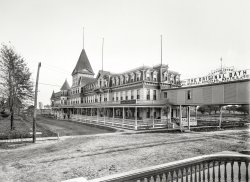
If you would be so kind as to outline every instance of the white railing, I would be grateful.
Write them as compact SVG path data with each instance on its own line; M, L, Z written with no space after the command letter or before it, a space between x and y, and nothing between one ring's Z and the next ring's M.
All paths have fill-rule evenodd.
M248 168L250 160L250 156L236 153L227 153L223 154L219 154L205 155L164 164L145 168L108 176L95 179L89 180L83 178L78 182L147 182L163 182L184 181L189 182L206 181L235 181L233 182L242 181L249 181L249 170Z
M137 130L145 129L162 128L171 128L170 121L169 119L138 119L140 120L130 119L117 118L109 117L105 116L105 117L96 116L76 115L72 114L70 119L73 121L85 123L89 123L103 125L112 126L130 129ZM66 120L68 119L66 116ZM62 119L64 118L60 118L58 119Z

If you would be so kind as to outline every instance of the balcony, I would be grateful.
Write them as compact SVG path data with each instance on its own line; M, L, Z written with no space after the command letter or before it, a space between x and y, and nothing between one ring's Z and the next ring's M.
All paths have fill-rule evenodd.
M157 107L158 105L161 106L169 102L169 100L168 99L154 100L144 100L132 99L134 100L130 100L108 101L96 102L90 103L86 103L78 104L77 106L87 107L89 106L106 107L111 106L121 105L121 107L126 107L126 105L140 106L145 105L152 106L156 105Z
M183 182L194 181L207 181L205 182L214 181L235 181L233 182L242 181L249 181L249 167L250 156L231 152L225 152L216 154L199 156L197 157L172 162L165 164L154 166L113 175L91 180L87 180L83 178L81 181L90 182L168 182L179 181Z

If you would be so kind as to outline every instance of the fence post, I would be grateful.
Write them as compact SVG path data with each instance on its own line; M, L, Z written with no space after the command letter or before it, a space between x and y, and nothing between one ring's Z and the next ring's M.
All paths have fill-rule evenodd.
M139 129L138 128L137 117L137 107L135 107L135 130Z
M113 113L112 117L113 115L112 122L112 126L114 126L114 122L115 110L113 106Z
M222 121L222 114L223 108L224 107L220 106L220 113L219 126L220 130L221 129Z

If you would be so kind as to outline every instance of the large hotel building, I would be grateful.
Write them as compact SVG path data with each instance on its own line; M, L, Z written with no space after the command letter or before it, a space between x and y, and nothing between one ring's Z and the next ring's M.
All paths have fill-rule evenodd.
M143 66L120 73L116 73L100 70L96 77L84 49L83 49L76 65L72 73L72 86L70 87L66 79L59 92L53 92L51 97L52 109L54 116L59 119L64 119L101 125L107 125L137 130L141 129L160 128L170 128L194 125L198 124L196 115L198 103L207 103L214 104L221 103L222 101L218 94L223 93L223 103L233 104L232 97L238 98L242 97L242 94L233 96L231 92L227 93L227 88L228 84L218 87L215 80L224 79L227 69L223 74L221 69L218 73L218 76L212 76L201 78L186 80L186 88L180 80L180 73L169 70L168 65L162 64L156 65L152 67L147 66ZM198 88L190 86L191 81L196 83L206 81L213 81L214 86ZM249 85L249 76L246 71L238 76L247 76ZM230 77L230 81L234 81L234 77ZM227 101L228 94L231 96Z

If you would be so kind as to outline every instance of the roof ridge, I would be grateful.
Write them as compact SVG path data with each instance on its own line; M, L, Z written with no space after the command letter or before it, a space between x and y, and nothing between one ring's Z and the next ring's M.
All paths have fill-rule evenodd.
M70 89L70 87L67 81L67 79L65 79L65 81L60 90L66 90Z

